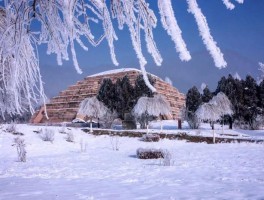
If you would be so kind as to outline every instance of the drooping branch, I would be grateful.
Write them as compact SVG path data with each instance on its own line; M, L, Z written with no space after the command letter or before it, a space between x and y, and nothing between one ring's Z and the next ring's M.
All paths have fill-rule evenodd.
M148 53L152 56L157 65L162 65L162 58L154 39L153 29L157 27L157 19L147 0L34 0L4 0L4 7L0 7L0 65L0 91L2 96L0 100L2 114L6 112L9 113L21 113L26 106L33 112L34 104L40 99L44 100L43 84L41 78L39 66L38 45L46 44L47 48L47 54L55 54L57 57L57 64L62 65L64 60L68 60L72 58L74 67L78 73L83 73L78 63L78 55L75 49L77 44L87 51L89 45L97 47L102 41L106 40L108 44L112 61L116 65L118 65L114 47L114 41L118 40L111 17L117 19L118 24L118 28L122 30L126 25L129 31L133 47L135 51L147 86L154 92L157 90L149 83L145 67L147 61L142 50L142 43L141 38L144 37ZM171 0L159 0L158 5L161 17L161 21L164 28L175 44L176 50L179 54L180 60L187 61L192 59L183 39L182 34L172 8ZM221 68L227 65L219 48L211 35L206 19L198 5L196 0L186 0L189 6L189 10L194 16L204 43L214 60L216 66ZM103 33L95 36L90 27L92 23L103 29ZM229 0L222 0L229 10L234 4ZM238 3L243 3L243 0L234 0ZM106 3L110 1L110 7ZM70 51L70 57L68 51Z
M159 0L158 2L159 10L161 17L161 21L164 28L171 37L171 38L175 44L176 51L179 53L179 56L182 61L189 61L191 58L191 56L188 50L187 49L185 42L182 37L182 32L180 28L174 15L173 9L171 4L171 0Z
M208 27L207 21L201 10L198 5L196 1L197 0L187 0L188 6L189 6L189 10L188 11L194 15L200 34L207 49L211 55L214 60L216 67L221 68L223 68L227 66L227 64L223 57L223 55L213 38L210 32L209 25Z

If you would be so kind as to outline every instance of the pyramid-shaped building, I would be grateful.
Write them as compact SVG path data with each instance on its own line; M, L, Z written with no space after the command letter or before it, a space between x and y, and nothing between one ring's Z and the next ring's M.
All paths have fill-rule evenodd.
M119 78L124 78L122 77L127 76L132 84L134 84L137 77L142 71L136 69L130 68L124 68L122 69L107 71L84 78L84 80L78 82L74 85L70 86L65 90L59 93L59 95L51 99L49 103L46 106L47 114L49 118L48 120L45 116L44 106L33 115L31 119L31 123L49 123L70 122L75 119L79 108L80 103L87 97L91 97L96 95L104 78L110 78L114 82ZM155 88L157 89L157 93L165 96L171 107L172 119L179 119L181 110L185 105L185 95L181 93L175 88L173 86L154 75L150 74L155 80Z

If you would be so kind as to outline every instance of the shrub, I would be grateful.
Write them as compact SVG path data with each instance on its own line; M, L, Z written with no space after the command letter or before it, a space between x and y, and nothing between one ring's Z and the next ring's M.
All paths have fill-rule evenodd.
M8 126L7 126L5 131L14 135L24 135L24 134L17 131L16 124L14 123L10 123L12 124L8 124Z
M80 141L80 146L81 152L86 152L87 150L87 146L88 146L86 142L82 139Z
M74 136L72 132L67 132L67 134L66 141L69 142L74 142Z
M161 164L164 166L169 166L173 165L172 157L171 153L167 150L163 150L163 158Z
M59 133L64 134L66 134L66 124L64 123L62 123L60 130L59 128Z
M164 150L160 149L152 149L144 148L141 148L137 149L137 157L140 159L155 159L164 158L165 154L164 156Z
M110 135L110 141L112 148L114 151L118 151L120 146L119 136L117 135Z
M52 143L54 141L54 137L55 133L54 130L45 128L45 129L42 130L40 134L41 139L44 141L50 141Z
M8 124L6 128L6 130L8 133L12 133L12 134L16 132L17 131L16 128L16 124L12 123L10 124Z
M18 159L19 162L26 162L26 153L27 153L25 149L25 145L26 146L24 142L24 139L22 139L18 137L14 139L14 142L17 149Z
M160 140L160 136L157 134L147 134L142 137L142 141L149 142L158 142Z

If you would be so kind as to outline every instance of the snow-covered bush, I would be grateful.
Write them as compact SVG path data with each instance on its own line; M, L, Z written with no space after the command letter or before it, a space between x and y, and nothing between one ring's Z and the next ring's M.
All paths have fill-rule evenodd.
M64 134L66 134L66 124L64 123L62 123L60 130L59 128L59 133Z
M140 159L156 159L163 158L165 157L164 152L165 151L161 149L145 148L138 148L136 154L137 152L137 157Z
M44 141L48 141L52 143L54 140L55 133L53 129L51 129L45 128L44 130L43 128L40 134L41 139Z
M21 162L26 162L26 153L27 153L25 149L25 145L26 146L23 138L22 140L20 137L18 137L14 139L14 141L17 151L18 157L18 161Z
M17 131L16 124L14 123L10 123L12 124L8 124L6 128L6 131L9 133L15 134Z
M161 165L165 166L169 166L173 165L172 154L167 150L163 150L163 159L161 161Z
M191 130L192 129L198 129L200 126L200 121L194 113L193 115L186 116L188 117L186 119Z
M67 133L66 140L68 142L74 142L75 140L74 136L72 132L67 132L66 135Z
M112 150L117 151L120 149L120 143L119 136L117 135L110 135L110 142L112 149Z
M160 140L160 136L157 134L146 134L142 137L142 141L149 142L158 142Z
M201 135L201 129L200 131L199 129L195 131L196 135L199 136Z
M87 148L88 144L82 139L81 138L79 145L80 143L80 151L83 153L87 151Z
M251 129L256 130L260 129L264 127L264 116L262 115L257 115L257 116L253 121L251 127Z

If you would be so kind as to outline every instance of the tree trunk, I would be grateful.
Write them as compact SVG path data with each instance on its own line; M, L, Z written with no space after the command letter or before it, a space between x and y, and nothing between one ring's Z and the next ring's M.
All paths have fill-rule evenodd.
M212 130L214 130L214 122L209 123L211 124Z
M233 125L233 122L232 117L229 117L229 129L232 129Z
M213 128L213 142L215 145L215 130Z

